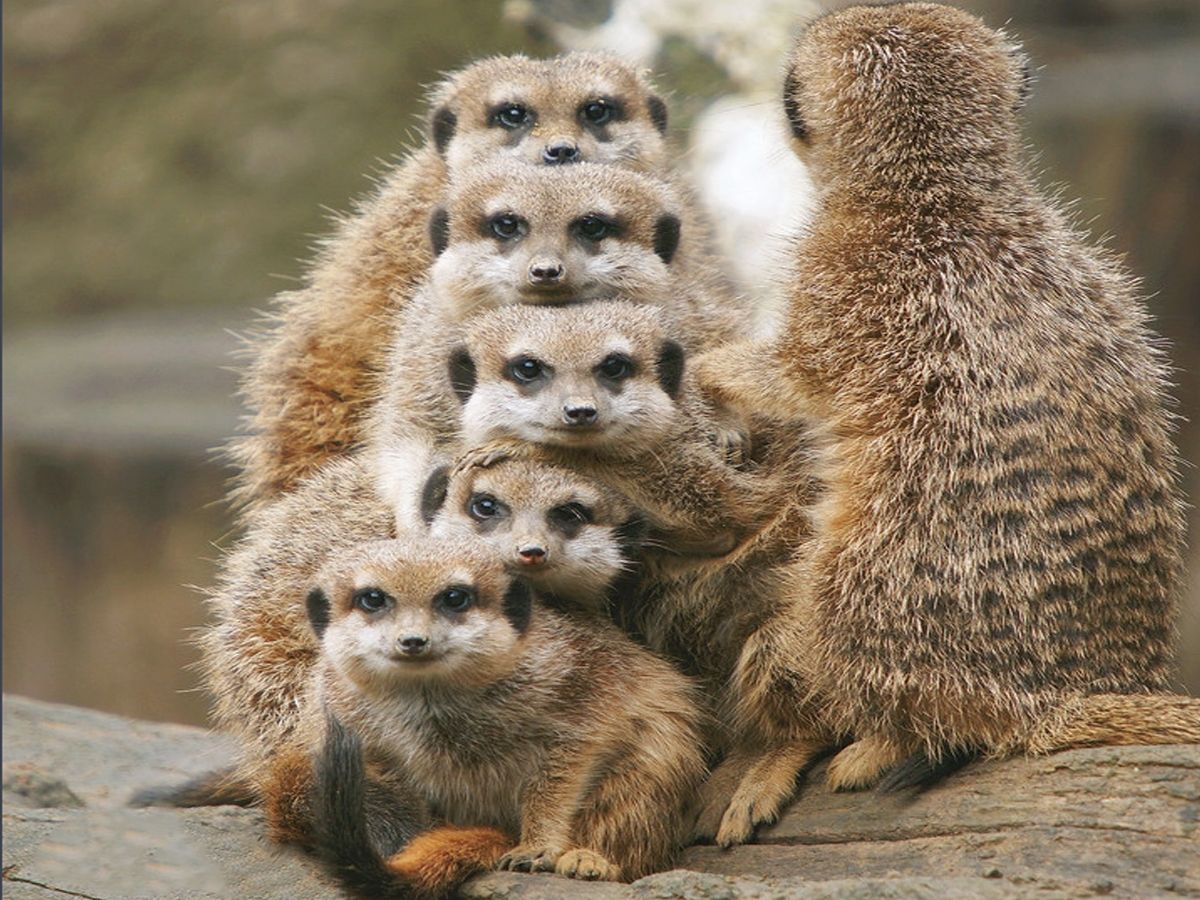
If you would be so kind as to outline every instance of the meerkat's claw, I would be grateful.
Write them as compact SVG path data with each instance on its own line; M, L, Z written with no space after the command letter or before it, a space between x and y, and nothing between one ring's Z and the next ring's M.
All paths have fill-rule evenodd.
M521 872L551 872L556 870L556 864L564 853L560 848L535 845L520 844L501 857L497 865L497 869Z
M558 874L577 879L586 880L619 881L621 877L621 869L598 853L585 849L576 849L564 853L558 860L555 870Z

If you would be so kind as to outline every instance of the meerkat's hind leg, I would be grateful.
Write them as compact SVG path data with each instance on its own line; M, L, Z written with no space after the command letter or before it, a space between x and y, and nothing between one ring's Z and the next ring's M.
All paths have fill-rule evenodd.
M894 793L913 788L923 791L957 771L980 756L980 751L973 748L961 747L948 750L938 758L933 758L923 749L909 756L886 774L876 787L877 791L883 793Z
M804 772L824 751L825 744L812 740L798 740L766 750L747 767L725 809L715 839L718 845L725 848L744 843L751 838L757 827L775 822L785 806L794 796L798 780Z
M865 789L877 783L888 770L904 761L918 750L915 742L905 740L895 735L874 733L855 741L836 754L830 763L826 775L827 782L833 791L849 791Z
M521 843L512 848L502 855L496 865L497 869L521 872L553 872L563 854L562 848L554 846Z

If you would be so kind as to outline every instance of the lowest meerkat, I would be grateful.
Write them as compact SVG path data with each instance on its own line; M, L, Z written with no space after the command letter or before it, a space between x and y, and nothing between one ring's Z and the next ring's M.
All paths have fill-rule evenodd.
M783 99L797 147L820 186L817 218L796 245L789 313L777 340L715 351L697 362L701 382L727 402L799 432L811 428L823 493L813 510L810 540L796 560L780 567L784 613L746 643L735 677L743 723L758 735L759 763L743 759L715 780L729 805L710 795L710 821L722 843L736 843L777 813L821 732L856 739L831 762L828 779L836 788L862 788L917 751L938 762L963 753L1043 752L1086 744L1200 742L1200 700L1168 695L1184 522L1165 395L1166 367L1130 278L1109 255L1090 246L1038 190L1023 160L1017 113L1028 89L1028 68L1018 46L971 15L931 3L848 8L817 20L797 39ZM762 760L786 759L765 778Z

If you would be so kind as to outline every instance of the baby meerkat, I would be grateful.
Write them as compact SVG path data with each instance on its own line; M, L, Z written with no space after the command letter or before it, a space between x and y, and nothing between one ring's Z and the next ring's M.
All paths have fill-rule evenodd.
M700 735L701 717L688 679L610 626L578 621L545 604L526 580L512 575L492 552L474 539L411 537L363 546L358 553L332 561L308 599L309 618L321 642L321 662L315 673L315 710L322 708L361 740L368 757L405 774L436 821L463 826L492 826L520 839L500 860L500 868L557 873L583 879L632 880L668 866L685 837L685 809L706 768ZM327 723L316 714L306 717L303 743L318 747Z
M526 578L540 592L583 610L607 615L610 592L622 589L633 574L645 526L640 515L624 496L604 484L564 468L516 460L507 460L490 467L465 469L451 476L447 466L433 471L422 494L422 513L433 537L460 540L472 537L491 548L496 558L504 560L512 573Z
M587 161L667 176L673 163L666 140L667 108L643 73L611 54L573 53L544 61L515 56L484 59L448 77L432 90L426 142L382 178L378 189L338 222L337 231L320 246L301 289L278 295L275 314L249 343L252 362L243 379L243 393L250 411L248 433L231 444L230 453L242 469L232 499L251 508L286 490L323 461L361 442L364 414L385 358L391 312L405 304L434 261L427 238L427 220L451 181L481 163L548 165ZM700 236L703 226L690 199L683 217L685 231ZM698 249L701 267L710 254ZM717 277L711 290L723 289Z
M783 707L782 698L821 693L836 732L858 739L832 761L828 777L836 788L862 788L917 750L937 762L961 751L995 754L1042 752L1085 744L1200 742L1200 700L1168 695L1184 524L1166 404L1166 369L1131 279L1110 255L1093 247L1037 189L1023 157L1017 115L1029 86L1026 60L1009 38L962 11L925 2L848 8L816 20L797 40L784 89L784 106L797 146L820 187L816 220L796 244L789 313L778 339L715 351L696 362L701 382L726 403L816 432L825 493L813 511L813 540L785 575L795 618L745 650L738 676L745 693ZM741 787L757 797L773 794L753 818L773 817L787 772L774 782ZM749 721L770 719L746 708Z

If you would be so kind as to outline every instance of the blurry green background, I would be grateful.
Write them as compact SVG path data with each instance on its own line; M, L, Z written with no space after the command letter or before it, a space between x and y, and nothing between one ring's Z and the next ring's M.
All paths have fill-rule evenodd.
M220 502L227 473L211 451L232 433L236 420L234 336L271 295L295 282L314 237L328 231L328 214L370 188L364 177L417 138L423 85L478 56L499 52L553 53L546 31L481 0L240 0L230 3L154 0L8 0L3 5L4 336L3 551L3 689L156 719L203 722L207 702L196 691L186 630L204 621L203 598L191 585L210 585L218 552L232 541L230 518ZM1144 280L1158 328L1172 341L1181 413L1197 420L1200 364L1200 4L1193 0L981 1L959 4L1015 31L1042 69L1031 106L1029 131L1048 185L1061 185L1095 233L1108 236ZM668 40L656 62L661 82L671 90L679 141L702 99L728 89L720 67L692 46ZM1182 628L1181 679L1200 692L1200 557L1193 549ZM549 0L520 8L589 25L605 17L606 4L586 4L585 22L570 2ZM1200 455L1200 430L1183 423L1179 440L1186 460ZM1200 478L1190 465L1184 472L1193 503L1200 494Z

